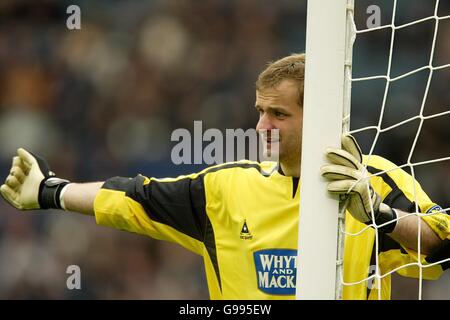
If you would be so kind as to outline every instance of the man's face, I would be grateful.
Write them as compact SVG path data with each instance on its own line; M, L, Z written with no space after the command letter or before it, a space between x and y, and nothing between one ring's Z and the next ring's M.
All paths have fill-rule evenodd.
M292 80L283 80L280 84L273 88L267 88L256 91L256 101L255 106L259 113L259 120L256 129L262 136L264 142L267 143L267 150L273 153L279 150L279 157L280 163L292 164L296 162L300 163L301 149L301 140L303 113L303 107L299 105L298 98L298 83ZM276 135L269 133L275 129L279 129L279 136L277 140ZM260 130L267 130L267 134Z

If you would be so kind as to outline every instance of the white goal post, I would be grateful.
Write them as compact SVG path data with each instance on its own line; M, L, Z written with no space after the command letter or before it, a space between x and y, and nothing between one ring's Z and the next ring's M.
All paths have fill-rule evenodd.
M350 103L351 73L348 74L351 67L351 51L352 35L347 33L347 11L353 9L353 0L309 0L307 12L306 57L302 146L300 203L296 299L341 299L340 269L343 265L337 262L342 261L343 240L338 238L338 224L343 225L343 218L338 222L339 203L326 192L326 180L320 176L320 167L325 161L324 152L326 147L338 147L343 129L343 120L349 120L344 114L348 114Z

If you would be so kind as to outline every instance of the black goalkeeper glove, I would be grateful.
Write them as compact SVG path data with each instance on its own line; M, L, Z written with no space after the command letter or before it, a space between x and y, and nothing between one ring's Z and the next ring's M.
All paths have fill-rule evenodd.
M33 155L24 149L20 148L17 156L13 158L12 166L10 173L6 179L4 184L0 187L0 192L4 199L14 207L21 210L46 209L54 208L57 209L62 209L60 201L60 194L62 189L70 182L56 177L54 173L50 170L49 166L46 160L38 156Z
M388 233L393 231L396 225L397 214L391 207L381 202L381 196L375 192L371 185L365 168L362 163L362 153L354 137L350 135L344 135L341 140L343 149L327 148L326 153L326 157L332 163L321 166L321 174L330 181L327 188L330 193L339 195L341 201L348 200L347 209L355 219L368 225L372 224L372 206L375 219L375 224L378 225L393 221L378 229L383 232Z

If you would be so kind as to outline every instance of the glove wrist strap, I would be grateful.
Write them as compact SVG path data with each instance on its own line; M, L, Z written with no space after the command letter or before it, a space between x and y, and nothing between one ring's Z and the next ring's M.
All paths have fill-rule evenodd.
M41 209L63 209L61 205L60 199L60 195L62 190L66 185L70 183L70 181L54 177L50 177L42 181L40 185L38 199Z
M383 233L389 233L393 232L397 224L397 215L396 211L389 206L383 203L381 203L379 207L379 210L377 216L376 214L375 224L376 226L381 225L387 223L387 224L383 226L378 228L379 231Z

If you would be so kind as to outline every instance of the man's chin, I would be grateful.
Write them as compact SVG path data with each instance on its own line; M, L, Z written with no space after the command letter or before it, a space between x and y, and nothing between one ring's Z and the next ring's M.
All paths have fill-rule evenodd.
M267 160L272 161L279 162L280 156L278 145L276 146L277 147L268 145L267 147L264 147L263 153L263 157Z

